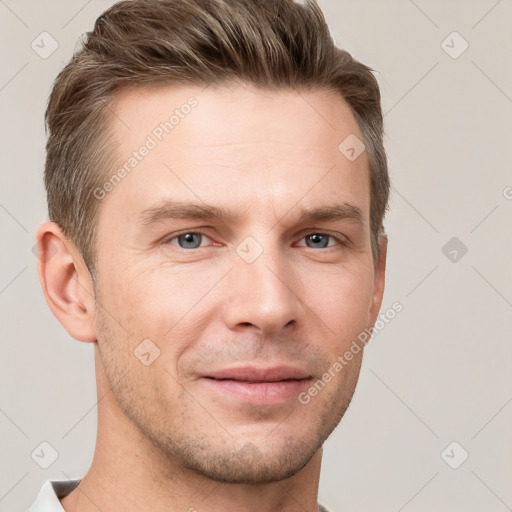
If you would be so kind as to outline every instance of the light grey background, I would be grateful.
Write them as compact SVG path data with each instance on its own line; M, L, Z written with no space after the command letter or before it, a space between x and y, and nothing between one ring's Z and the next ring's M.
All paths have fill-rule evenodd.
M336 43L376 70L382 89L392 187L391 208L386 224L390 240L386 290L382 311L398 300L404 308L371 342L366 351L360 380L352 403L340 425L325 444L319 499L333 512L512 511L512 272L510 263L512 250L512 66L511 0L425 0L357 1L325 0L321 2ZM40 291L33 249L36 226L47 218L42 178L45 140L43 114L51 83L71 55L79 36L91 28L96 17L114 2L103 0L75 1L0 0L1 55L0 86L1 125L0 220L3 245L0 269L1 358L0 417L1 444L0 511L20 511L29 506L45 479L82 478L91 463L96 435L96 400L92 346L72 339L51 314ZM45 440L58 450L58 459L45 471L35 463L30 454ZM58 49L45 60L30 47L44 30L58 42ZM450 467L460 461L464 449L470 456L457 470ZM442 459L441 453L453 441L460 443ZM459 246L441 250L453 236ZM469 250L462 257L460 242ZM455 58L467 41L468 49Z

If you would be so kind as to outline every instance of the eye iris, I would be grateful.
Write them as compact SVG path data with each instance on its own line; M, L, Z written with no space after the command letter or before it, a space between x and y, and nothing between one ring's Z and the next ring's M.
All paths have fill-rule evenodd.
M311 234L306 237L308 241L312 241L314 243L322 242L321 246L322 248L327 246L328 242L328 236L319 234Z
M200 246L201 237L202 235L198 233L186 233L179 236L178 239L182 248L195 248L194 244L196 243ZM185 241L185 245L184 245L180 242L184 240ZM192 247L191 247L187 244L192 244Z

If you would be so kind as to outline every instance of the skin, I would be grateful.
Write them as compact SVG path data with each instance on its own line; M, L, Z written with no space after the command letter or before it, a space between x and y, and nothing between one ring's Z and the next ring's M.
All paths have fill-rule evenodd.
M308 372L313 383L344 353L362 330L374 326L381 304L384 287L386 239L380 239L382 258L373 266L369 222L370 195L367 153L350 162L337 148L350 133L363 138L348 104L333 91L261 91L240 83L221 87L171 87L120 92L110 127L118 143L117 156L120 167L155 128L192 95L199 103L101 202L97 226L97 281L93 281L75 246L52 221L40 225L37 235L40 250L39 273L48 306L73 338L94 345L98 396L98 431L93 463L77 489L61 501L67 512L162 511L224 511L267 512L316 511L323 442L338 424L351 401L359 374L363 349L305 406L296 397L275 404L251 403L212 389L201 376L210 370L245 364L264 367L287 363ZM196 202L228 208L239 217L226 222L208 219L166 219L144 228L136 221L143 211L165 199ZM358 207L363 213L362 224L351 218L296 224L299 210L345 203ZM146 367L133 352L147 338L161 351L158 357ZM264 251L250 264L235 251L250 235ZM317 233L330 235L327 248L306 236ZM204 234L186 242L173 234L185 232Z

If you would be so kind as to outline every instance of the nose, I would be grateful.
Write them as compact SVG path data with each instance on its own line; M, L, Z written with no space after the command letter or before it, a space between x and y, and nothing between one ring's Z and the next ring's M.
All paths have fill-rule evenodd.
M271 252L266 250L254 261L249 263L242 258L235 254L234 259L234 268L229 274L229 278L225 285L225 298L223 310L224 322L231 330L238 331L249 328L256 330L260 336L265 337L277 334L283 329L298 325L303 311L303 306L300 299L300 282L289 261L276 249Z

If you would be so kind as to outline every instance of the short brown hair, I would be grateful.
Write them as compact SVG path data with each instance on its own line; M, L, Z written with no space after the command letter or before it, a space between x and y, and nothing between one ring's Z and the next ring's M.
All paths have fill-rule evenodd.
M384 235L383 220L387 209L390 186L383 140L383 121L378 84L370 68L357 61L347 52L335 46L321 9L313 0L301 3L288 0L125 0L115 4L97 19L93 30L84 34L81 47L57 77L50 96L45 118L48 134L45 179L49 216L76 245L94 278L95 275L95 231L99 203L92 191L102 183L114 164L108 122L112 115L111 108L115 95L121 88L154 85L227 83L240 80L265 89L293 88L302 89L322 88L337 91L349 104L360 127L369 160L371 189L370 224L374 263L379 258L378 237Z

